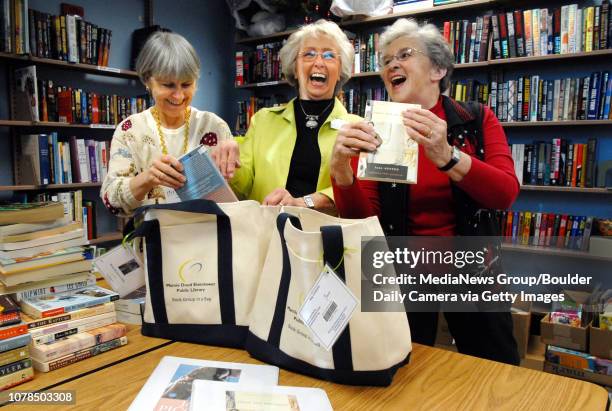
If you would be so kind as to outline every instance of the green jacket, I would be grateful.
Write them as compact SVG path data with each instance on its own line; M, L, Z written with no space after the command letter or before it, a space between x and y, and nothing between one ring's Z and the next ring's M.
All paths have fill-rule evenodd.
M253 116L248 130L245 136L237 139L239 143L241 167L237 169L234 177L230 183L232 188L241 199L251 199L261 202L273 189L285 187L290 167L291 159L297 136L294 112L294 98L285 105L278 107L264 108L260 110ZM318 138L321 155L321 161L317 186L317 191L327 196L333 200L333 193L330 177L330 160L337 133L337 130L331 128L331 121L335 119L342 119L348 121L358 121L363 119L355 115L348 114L345 108L337 98L332 111L319 130Z

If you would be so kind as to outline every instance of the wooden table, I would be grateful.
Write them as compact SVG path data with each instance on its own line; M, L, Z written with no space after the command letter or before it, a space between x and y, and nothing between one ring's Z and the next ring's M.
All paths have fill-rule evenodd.
M323 381L281 370L279 384L286 385L318 387L326 391L335 410L563 410L605 410L608 396L604 389L594 384L536 371L475 358L439 349L414 344L411 363L398 371L392 385L384 388L344 386ZM259 363L240 350L181 343L174 343L56 386L56 390L76 390L76 406L37 406L36 410L122 410L128 407L164 355L234 362Z
M79 377L83 374L93 372L106 367L112 364L157 348L172 343L170 340L146 337L142 336L139 325L126 325L128 341L126 345L100 354L86 359L62 368L45 373L35 371L34 379L13 388L15 390L22 390L33 391L44 390Z

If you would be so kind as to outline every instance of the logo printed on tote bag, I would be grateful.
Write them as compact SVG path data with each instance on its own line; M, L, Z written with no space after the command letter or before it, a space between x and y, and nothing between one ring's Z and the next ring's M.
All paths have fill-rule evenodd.
M179 278L182 283L186 283L185 275L191 277L203 271L205 267L204 268L204 263L198 260L192 258L187 260L180 264L178 270L178 274Z

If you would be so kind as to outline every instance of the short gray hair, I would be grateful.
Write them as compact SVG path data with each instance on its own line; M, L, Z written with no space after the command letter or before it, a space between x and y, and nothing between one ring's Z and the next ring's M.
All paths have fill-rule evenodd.
M200 73L200 60L192 45L182 36L178 34L169 32L157 32L150 36L139 54L136 63L136 70L141 80L145 86L151 77L170 78L182 80L198 80Z
M336 92L350 79L352 72L354 61L354 48L344 32L335 23L321 19L314 23L302 27L291 35L281 49L279 53L283 74L289 83L293 86L297 86L297 80L295 76L295 66L298 53L301 46L305 38L312 36L324 35L332 39L338 46L341 66L340 71L340 78L336 88Z
M454 57L447 42L435 25L431 24L420 25L416 20L402 18L397 20L383 32L379 40L379 46L381 51L381 55L385 55L385 51L389 44L401 37L408 37L417 40L424 45L425 50L422 50L429 58L433 65L438 68L447 70L446 75L440 80L439 87L442 93L450 86L450 81L454 66Z

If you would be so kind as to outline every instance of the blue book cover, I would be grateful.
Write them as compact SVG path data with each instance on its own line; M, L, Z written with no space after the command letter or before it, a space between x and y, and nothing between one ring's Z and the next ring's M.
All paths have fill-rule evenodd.
M54 162L54 179L57 184L65 183L63 176L63 171L61 157L61 153L59 152L58 137L58 132L52 132L51 134L53 149L53 153L54 157L52 161Z
M3 352L27 345L31 341L31 337L29 333L23 334L18 336L2 340L0 340L0 352Z
M89 124L90 123L88 113L87 95L88 93L82 91L80 94L81 96L81 123L85 124Z
M40 134L38 137L39 143L39 154L40 176L40 184L46 185L50 183L50 177L49 148L48 135L44 134Z
M180 188L175 191L182 202L196 199L206 199L221 203L222 202L234 202L238 200L233 192L223 177L210 156L205 146L199 146L178 159L184 167L183 173L186 178L185 184Z
M605 96L603 115L602 119L608 119L610 114L611 101L612 97L612 77L608 79Z

